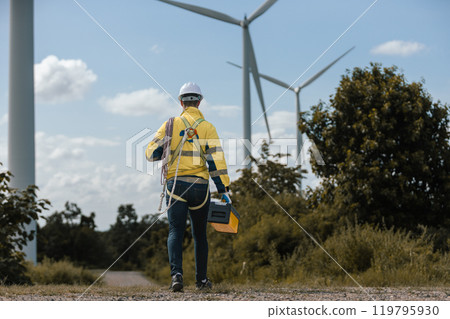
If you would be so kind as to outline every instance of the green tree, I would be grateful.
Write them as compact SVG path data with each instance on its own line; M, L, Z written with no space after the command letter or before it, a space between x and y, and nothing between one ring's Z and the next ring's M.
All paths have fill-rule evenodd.
M168 224L167 219L155 214L153 215L143 215L139 221L138 216L135 209L132 204L119 205L115 224L111 225L110 229L104 234L107 239L113 253L114 259L126 252L115 265L115 269L136 269L145 270L148 275L157 280L161 280L161 275L168 267L168 261L166 244L168 233Z
M279 159L288 155L279 153L274 155L270 155L270 145L264 140L261 150L261 157L258 159L251 157L251 161L257 170L247 169L241 169L242 174L240 178L232 183L231 188L233 195L250 195L255 198L263 198L267 196L267 193L273 196L281 194L299 194L300 179L303 178L304 169L300 173L298 170L300 166L289 167L284 164L279 162Z
M29 279L25 274L25 256L21 249L25 246L27 242L33 239L35 235L35 231L26 231L24 227L33 220L37 220L43 210L47 210L50 202L44 199L37 199L36 192L39 189L33 185L28 186L25 190L20 191L9 186L12 175L9 171L0 172L0 283L7 284L21 284L30 283Z
M329 106L322 102L312 107L312 114L309 118L304 114L301 129L314 141L322 155L326 165L320 165L311 161L314 172L323 179L322 188L313 194L315 204L328 205L336 209L339 215L353 219L356 215L359 221L415 229L418 224L439 227L450 227L450 167L449 128L449 109L439 101L434 102L421 83L407 83L404 75L399 73L396 67L383 68L378 63L364 69L357 68L343 76L335 94L331 97Z
M108 232L108 238L113 249L113 254L115 258L119 256L128 249L133 242L141 235L138 219L138 216L135 209L132 204L127 204L119 206L115 224L111 225L110 229ZM139 258L139 253L142 248L143 242L140 240L134 244L132 248L120 259L116 266L116 268L128 269L139 268L141 264Z
M60 212L56 211L46 219L46 225L38 229L38 258L41 262L45 257L58 261L68 258L73 262L81 266L98 267L106 266L111 260L109 248L101 233L96 231L95 217L95 213L91 212L89 216L83 214L81 209L75 203L65 202L65 210Z

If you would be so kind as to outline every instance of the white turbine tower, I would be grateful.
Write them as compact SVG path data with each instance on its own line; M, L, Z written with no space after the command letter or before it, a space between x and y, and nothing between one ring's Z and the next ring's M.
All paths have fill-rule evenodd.
M33 23L33 0L10 0L10 15L9 90L8 133L8 168L14 176L11 180L11 186L20 190L26 189L28 185L35 185L35 155L34 132L34 74ZM29 242L23 250L26 254L26 258L36 263L37 252L35 236L33 241ZM36 231L36 221L33 220L26 228L29 231Z
M262 108L266 125L270 140L271 138L265 107L256 60L249 31L249 24L270 8L277 0L267 0L247 18L245 15L243 20L239 20L220 12L197 6L170 0L158 0L199 14L212 18L236 25L241 26L243 31L243 95L243 120L244 140L251 142L251 121L250 98L250 93L249 70L251 70ZM246 160L251 153L249 148L244 145L244 157Z
M296 105L297 121L297 125L300 121L300 114L301 110L300 105L300 91L307 86L313 82L318 78L337 62L352 50L354 49L354 46L339 57L313 76L295 88L288 84L284 82L270 76L260 73L258 73L260 77L294 92L296 96ZM303 144L302 135L300 131L296 125L297 139L297 159L299 158L301 150ZM241 66L231 62L226 62L234 66L242 69Z

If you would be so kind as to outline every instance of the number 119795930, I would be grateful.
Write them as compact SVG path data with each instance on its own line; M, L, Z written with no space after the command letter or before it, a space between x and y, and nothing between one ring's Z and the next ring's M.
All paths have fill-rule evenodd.
M397 315L404 315L402 316L411 315L421 315L425 316L434 315L439 315L439 306L419 306L413 305L393 306L377 305L373 305L373 315L377 316L378 315L382 316Z

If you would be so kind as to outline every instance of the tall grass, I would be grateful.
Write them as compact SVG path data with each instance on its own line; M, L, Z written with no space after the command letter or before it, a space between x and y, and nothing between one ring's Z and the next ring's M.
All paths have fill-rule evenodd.
M333 286L355 286L356 284L321 248L316 245L304 234L297 229L286 228L290 225L272 221L268 224L277 235L273 236L261 226L256 234L247 229L248 234L239 240L227 237L222 234L209 234L213 238L222 235L222 241L212 240L209 253L208 274L215 283L223 282L233 284L254 284L258 283L273 284L279 283L314 287ZM422 236L416 237L405 231L375 227L368 225L357 225L340 228L320 245L362 286L450 286L450 262L448 254L434 251L432 239L424 229ZM170 282L168 261L163 258L148 261L147 275L159 282ZM192 243L184 249L183 265L186 282L194 280L194 252ZM286 233L304 238L295 242L297 246L288 254L280 254L286 242L291 242L295 239L283 240L283 247L277 244Z
M433 251L433 244L425 230L421 236L414 238L411 234L404 231L384 230L366 225L357 225L344 228L326 240L323 246L327 251L343 268L354 276L358 282L365 286L446 286L450 285L449 270L449 259L448 254L443 254ZM355 284L344 272L324 251L317 247L301 263L297 273L290 277L290 280L298 280L311 281L328 285L340 285Z
M57 261L53 261L45 257L44 260L36 266L29 264L27 268L27 273L33 284L66 284L70 285L83 284L90 284L96 280L97 276L91 272L81 267L77 267L67 260Z

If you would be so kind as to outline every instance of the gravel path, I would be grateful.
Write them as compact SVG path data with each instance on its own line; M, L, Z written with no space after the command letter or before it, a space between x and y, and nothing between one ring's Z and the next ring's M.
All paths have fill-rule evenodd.
M288 287L284 286L268 285L244 286L224 284L215 285L210 292L196 291L192 284L188 284L182 293L174 293L168 290L169 283L165 286L157 285L150 282L140 272L110 271L105 274L102 284L97 284L92 287L82 286L49 285L45 286L0 286L0 300L63 300L126 301L157 300L161 301L170 300L180 301L187 300L274 301L312 301L379 300L383 301L412 300L433 300L450 301L450 287L426 288L409 287L393 288L376 288L372 287L361 289L357 287L329 288L307 288L292 285Z
M366 288L367 294L359 288L352 287L340 288L322 288L318 289L304 288L259 287L255 288L235 286L227 286L216 285L212 291L206 292L197 291L192 287L186 287L184 293L172 293L165 287L149 285L151 286L117 287L95 286L90 289L80 298L87 287L60 286L6 287L0 287L0 300L80 300L109 301L172 300L176 301L189 300L270 301L339 301L350 300L354 301L363 300L379 300L383 301L410 300L432 301L433 300L450 301L450 288Z
M135 271L109 271L103 276L103 281L106 286L119 287L144 286L149 286L154 285L139 272Z

